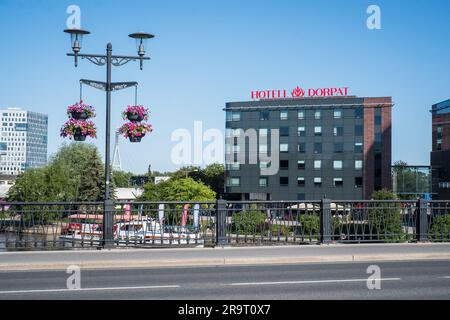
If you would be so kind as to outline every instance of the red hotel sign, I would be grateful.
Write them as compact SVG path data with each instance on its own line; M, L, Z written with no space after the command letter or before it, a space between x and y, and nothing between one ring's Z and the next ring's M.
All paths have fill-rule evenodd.
M323 97L348 96L348 87L334 88L324 88L312 89L304 90L298 86L289 93L286 89L278 90L263 90L251 91L251 98L254 100L260 100L283 99L293 98L314 97Z

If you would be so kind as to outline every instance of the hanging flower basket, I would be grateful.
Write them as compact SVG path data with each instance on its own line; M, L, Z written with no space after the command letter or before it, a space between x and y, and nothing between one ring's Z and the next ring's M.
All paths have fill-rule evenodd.
M127 108L122 114L124 120L127 119L132 122L140 122L144 120L148 120L148 109L143 106L128 106Z
M122 125L117 131L118 133L122 134L125 138L129 138L131 143L132 142L140 142L143 137L148 133L152 132L153 130L152 126L148 124L140 123L136 123L130 122Z
M95 111L93 107L88 105L84 104L82 100L80 102L70 106L67 108L67 112L68 116L75 119L76 120L85 120L90 118L95 117Z
M82 120L78 120L71 118L62 126L60 135L63 137L69 137L70 139L74 138L75 141L85 141L87 136L92 138L96 138L96 129L95 124L91 121Z

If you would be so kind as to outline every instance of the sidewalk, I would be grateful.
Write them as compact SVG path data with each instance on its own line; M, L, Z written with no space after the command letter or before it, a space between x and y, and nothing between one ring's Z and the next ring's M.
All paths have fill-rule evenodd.
M410 260L441 260L450 259L450 243L442 244L429 244L349 244L298 246L242 247L192 248L168 249L121 249L94 251L11 252L0 253L0 270L64 270L70 265L76 265L82 268L95 269L169 267L239 265L320 263L343 262L405 261Z

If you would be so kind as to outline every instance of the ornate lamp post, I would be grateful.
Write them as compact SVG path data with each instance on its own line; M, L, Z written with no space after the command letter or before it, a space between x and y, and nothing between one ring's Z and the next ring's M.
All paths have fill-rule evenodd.
M129 37L136 39L138 52L138 56L121 56L112 54L112 44L108 42L105 55L93 54L80 54L82 44L83 36L91 33L82 29L67 29L63 31L70 34L73 53L68 53L67 56L73 56L75 67L78 65L78 58L85 59L99 66L106 66L106 82L93 81L89 80L80 80L84 83L106 92L106 130L105 153L105 204L103 222L103 247L108 248L113 247L114 235L113 227L114 223L114 203L110 196L110 175L111 171L110 164L110 141L111 119L111 92L137 85L137 82L131 82L111 83L111 76L112 66L119 67L131 61L140 61L140 69L143 70L143 61L151 59L145 56L145 41L154 37L154 35L142 32L130 34Z

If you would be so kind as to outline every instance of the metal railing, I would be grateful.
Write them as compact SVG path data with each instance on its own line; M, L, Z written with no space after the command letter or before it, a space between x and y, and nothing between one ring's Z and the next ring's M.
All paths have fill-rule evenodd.
M101 202L67 203L0 203L0 250L89 248L110 247L154 247L236 245L298 244L331 243L356 243L377 242L382 243L428 241L439 242L450 241L450 201L389 201L341 201L324 199L320 201L229 201L219 200L215 202L116 202L111 206ZM111 222L110 229L105 231L103 224L107 215Z

